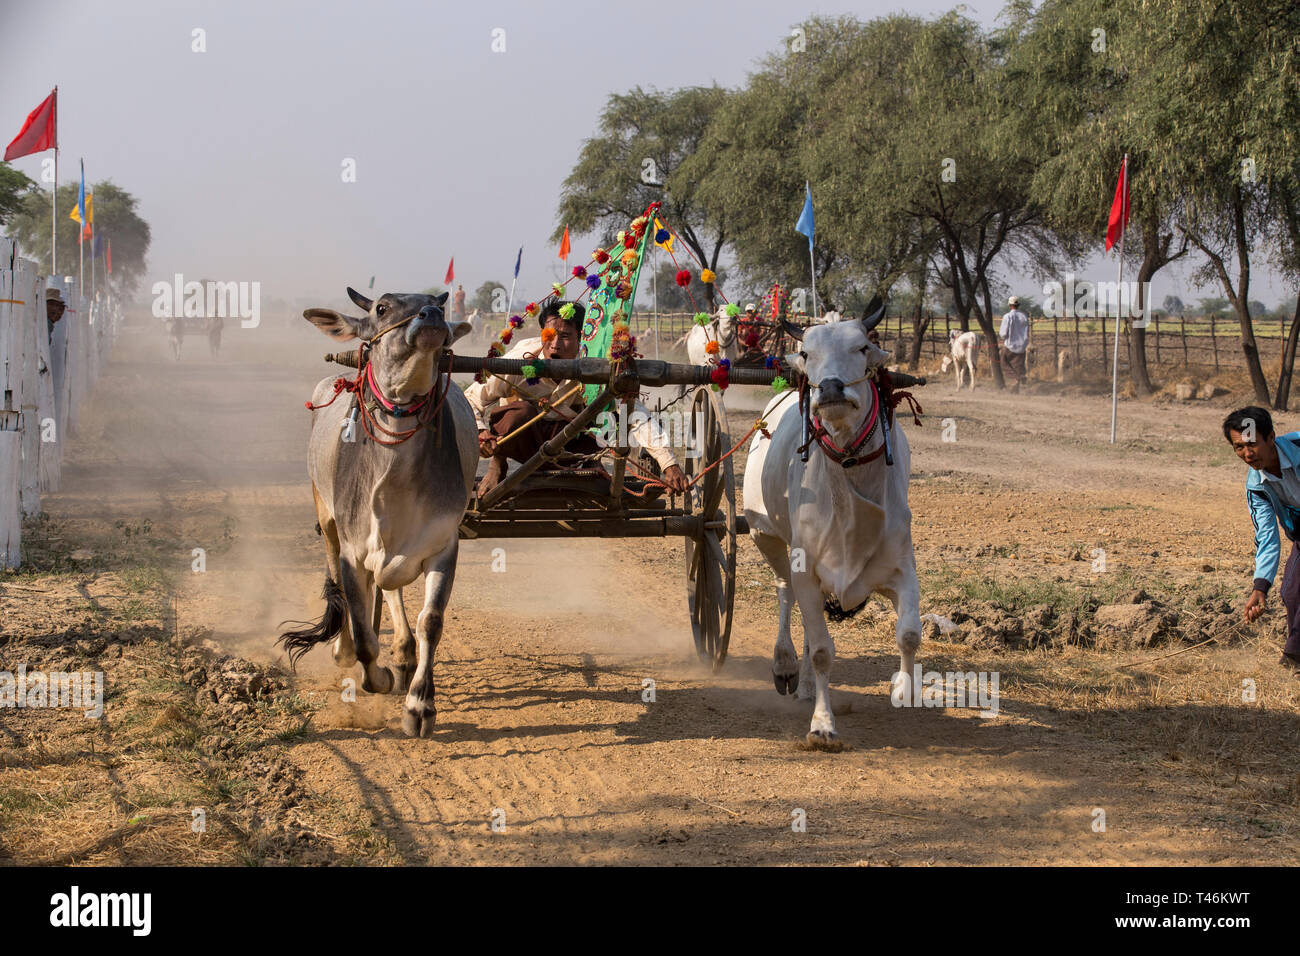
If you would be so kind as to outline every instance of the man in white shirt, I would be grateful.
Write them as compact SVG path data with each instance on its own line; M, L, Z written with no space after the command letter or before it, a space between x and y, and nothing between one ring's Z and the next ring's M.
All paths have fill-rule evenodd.
M508 459L526 462L585 407L584 388L575 380L559 382L542 376L532 385L523 375L492 376L464 390L477 420L480 455L492 461L476 492L482 497L505 477ZM553 301L542 309L538 320L545 334L518 342L504 357L514 359L576 359L585 309L580 303L572 303L574 311L567 320L559 312L566 303ZM676 494L686 491L686 478L670 448L666 435L639 401L633 406L641 415L637 424L628 428L631 439L650 454L661 469L661 478ZM594 435L585 431L566 445L567 452L596 455L601 449ZM545 415L532 424L528 423L545 410ZM510 434L526 424L517 434Z
M1004 367L1015 373L1016 382L1011 391L1016 393L1026 377L1026 357L1029 335L1029 321L1027 316L1019 310L1020 299L1013 295L1009 300L1010 311L1003 316L999 332L1001 343L1001 357Z

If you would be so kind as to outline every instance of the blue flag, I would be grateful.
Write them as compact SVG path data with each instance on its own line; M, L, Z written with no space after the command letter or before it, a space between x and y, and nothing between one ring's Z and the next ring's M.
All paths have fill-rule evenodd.
M100 256L103 254L103 235L97 232L94 237L92 251L92 258Z
M80 184L78 193L77 210L79 215L78 220L81 226L78 234L79 238L78 241L80 246L82 232L83 232L87 223L86 206L86 197L84 171L84 158L81 162Z
M795 227L796 231L804 235L808 238L811 251L813 245L814 229L814 213L810 185L806 181L806 196L803 208Z
M514 269L514 278L518 279L517 278L520 270L521 259L522 255L522 246L521 246L517 255L516 263Z

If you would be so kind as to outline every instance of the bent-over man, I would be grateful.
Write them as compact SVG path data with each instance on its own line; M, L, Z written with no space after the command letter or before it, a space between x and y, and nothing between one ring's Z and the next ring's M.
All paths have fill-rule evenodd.
M1248 406L1230 413L1222 424L1223 433L1237 455L1250 468L1246 481L1247 500L1254 528L1255 544L1255 563L1253 587L1244 607L1245 620L1252 623L1264 613L1267 595L1276 573L1280 556L1279 521L1292 545L1283 574L1281 597L1287 616L1287 636L1280 663L1300 678L1300 550L1296 543L1300 533L1300 431L1276 437L1270 412L1260 407Z

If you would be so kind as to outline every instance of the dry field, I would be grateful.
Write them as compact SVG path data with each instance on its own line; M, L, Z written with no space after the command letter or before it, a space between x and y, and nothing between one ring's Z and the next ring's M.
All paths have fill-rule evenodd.
M1277 609L1252 629L1238 623L1253 554L1239 464L1217 433L1234 396L1190 404L1125 402L1118 446L1108 445L1109 398L1040 383L1019 397L982 387L957 394L944 376L920 391L925 427L905 425L913 451L912 508L923 608L959 623L947 637L928 627L919 659L927 670L998 672L1001 712L891 708L886 687L896 663L892 613L880 603L833 629L839 654L832 676L842 754L801 750L811 705L777 696L769 674L776 604L770 576L753 545L742 543L731 659L717 676L696 664L689 634L681 541L466 542L437 665L440 731L429 741L403 737L396 697L341 698L339 675L323 646L290 675L272 643L281 619L318 617L324 564L304 468L308 397L331 343L305 329L229 329L219 361L193 336L178 364L166 357L162 333L125 333L65 458L63 489L28 528L29 568L0 579L0 670L104 670L108 694L103 721L64 711L0 710L0 859L24 863L431 863L1250 864L1294 862L1300 843L1300 685L1277 665L1283 622ZM747 430L761 395L728 392L733 433ZM505 545L506 572L491 571L491 548ZM192 573L193 548L205 549L206 571ZM642 679L656 681L655 702L642 701ZM796 810L806 813L806 833L791 828Z

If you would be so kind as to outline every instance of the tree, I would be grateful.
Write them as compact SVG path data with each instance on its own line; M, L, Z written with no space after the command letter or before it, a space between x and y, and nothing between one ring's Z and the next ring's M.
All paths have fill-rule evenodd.
M813 112L842 74L855 68L850 49L864 27L852 17L832 18L815 17L799 25L803 42L767 56L744 88L723 100L699 147L682 164L675 178L698 182L696 199L718 221L725 222L740 271L746 284L765 289L777 277L814 276L820 309L829 310L859 278L859 268L871 262L867 258L856 261L838 245L847 228L841 226L815 153L819 134ZM804 203L805 183L811 183L817 220L814 263L810 263L808 240L793 229ZM852 171L842 173L851 181Z
M150 225L137 214L137 198L111 181L104 181L86 186L93 195L93 217L97 236L111 242L113 271L111 278L124 295L130 296L145 275L147 256L151 240ZM22 197L21 209L13 215L8 224L10 232L46 273L50 271L51 196L47 190L30 189ZM58 258L61 274L72 274L78 261L78 238L81 228L68 214L76 206L78 185L65 183L58 189L58 212L55 222L57 232ZM88 274L90 249L87 241L85 249Z
M11 216L22 208L24 194L35 185L34 181L20 171L15 169L6 162L0 162L0 225L5 224Z
M484 313L498 312L506 310L508 302L507 297L509 286L492 280L482 282L469 299L468 308L472 310L477 309ZM497 308L494 300L497 290L501 290L500 304Z
M599 133L584 143L578 162L563 184L553 240L558 241L566 227L579 233L598 231L604 244L655 201L662 202L663 217L700 262L716 272L727 234L724 220L702 205L696 196L697 179L678 175L679 166L696 151L714 116L728 98L727 91L715 85L662 92L637 88L623 94L612 94L600 118ZM714 302L711 288L707 292L710 308Z
M1166 313L1173 314L1181 314L1185 312L1185 306L1183 300L1175 295L1166 295L1163 301L1163 308Z

